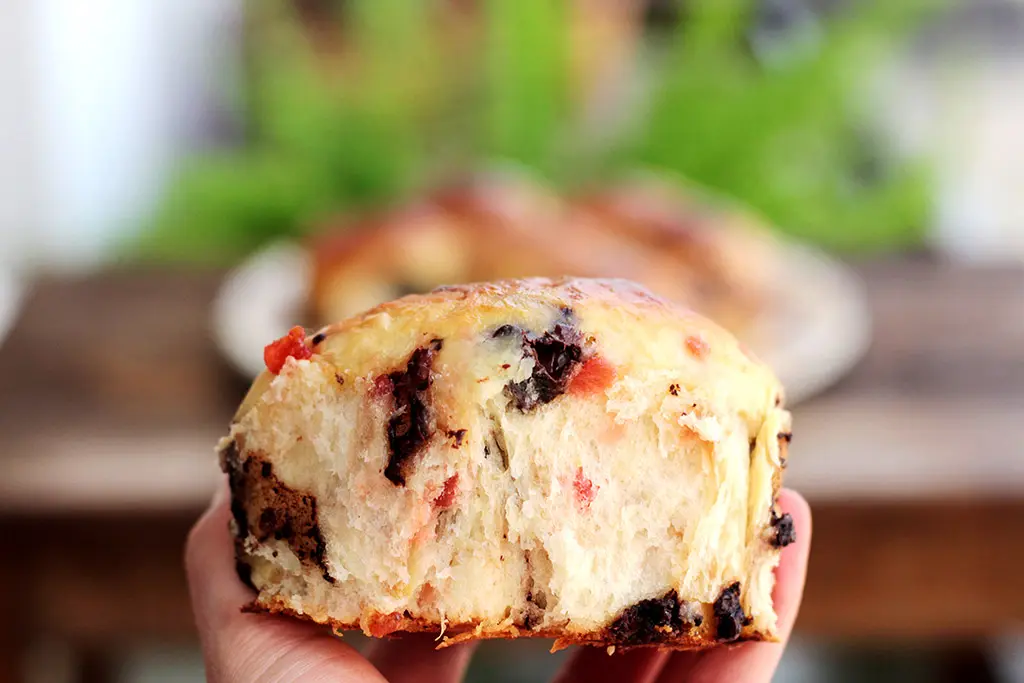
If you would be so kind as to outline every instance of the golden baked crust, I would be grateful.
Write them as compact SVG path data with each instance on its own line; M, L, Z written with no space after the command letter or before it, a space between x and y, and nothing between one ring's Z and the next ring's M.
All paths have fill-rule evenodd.
M279 369L257 378L219 451L232 488L233 525L241 575L260 591L252 609L287 614L380 637L399 631L438 631L445 644L479 638L548 637L563 645L575 643L619 647L653 646L691 649L740 640L772 640L776 624L770 597L779 548L792 540L792 523L774 509L790 427L781 388L768 368L747 354L730 334L700 316L625 281L530 279L448 287L403 298L323 329Z
M388 620L389 632L378 634L383 638L409 633L439 633L437 650L468 641L498 639L537 638L554 640L552 653L574 645L612 647L620 651L649 647L664 649L692 651L706 649L723 643L712 634L703 632L685 633L671 640L630 644L623 644L616 641L615 636L604 632L568 635L560 629L528 630L512 624L499 627L489 627L484 623L448 624L442 626L437 623L421 619L414 619L401 615L394 619L388 619L389 615L376 615L378 619ZM329 618L325 621L316 620L309 615L296 612L279 599L271 599L262 603L254 602L244 608L248 612L282 615L328 626L337 633L362 630L363 626L357 621L345 623L335 621ZM764 641L775 642L775 638L754 630L745 630L731 643ZM366 634L375 636L372 630Z

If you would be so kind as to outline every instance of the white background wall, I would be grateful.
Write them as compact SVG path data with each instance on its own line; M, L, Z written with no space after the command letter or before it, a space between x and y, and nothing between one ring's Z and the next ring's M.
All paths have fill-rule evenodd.
M83 267L109 256L111 245L136 228L158 194L173 160L204 137L211 119L224 109L224 92L236 76L239 0L2 0L0 8L0 260L40 262L55 267Z
M909 57L891 69L878 104L896 148L913 154L926 153L934 158L937 184L936 221L932 229L932 243L942 251L966 261L1024 261L1024 0L972 0L975 12L955 14L945 35L934 37L926 56Z
M40 199L34 195L39 189L39 170L36 166L35 141L38 137L32 117L33 107L24 104L33 100L35 94L30 79L24 77L35 69L32 60L32 40L25 28L30 24L31 6L26 2L8 2L0 7L0 266L24 252L29 236L25 233L38 223L34 210Z

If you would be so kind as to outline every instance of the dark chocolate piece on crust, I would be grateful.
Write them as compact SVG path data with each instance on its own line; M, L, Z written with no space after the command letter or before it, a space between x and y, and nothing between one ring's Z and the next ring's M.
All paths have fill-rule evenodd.
M629 646L653 644L672 640L695 624L684 616L683 605L679 600L677 592L673 590L658 598L643 600L625 609L608 628L609 640L618 645Z
M504 389L515 408L526 413L539 406L550 402L563 394L582 362L582 335L575 321L571 309L562 309L562 318L540 336L521 331L524 357L533 357L534 367L530 377L520 382L510 382ZM511 326L503 326L494 333L495 337L512 336L518 329Z
M740 636L746 618L740 602L740 582L735 582L723 590L713 604L713 611L717 621L716 633L718 640L727 641L734 640Z
M773 530L772 536L770 542L774 547L783 548L796 541L796 537L794 525L791 514L785 513L779 517L773 508L771 515L770 525Z

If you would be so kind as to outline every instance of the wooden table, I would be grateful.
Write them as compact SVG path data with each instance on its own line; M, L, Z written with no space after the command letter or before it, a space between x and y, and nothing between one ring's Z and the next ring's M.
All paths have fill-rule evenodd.
M221 277L219 272L122 271L73 279L39 281L11 337L0 348L0 531L10 560L2 565L0 640L0 682L21 680L16 671L26 646L39 637L72 641L82 655L83 678L103 678L104 648L133 639L192 639L180 554L185 534L218 479L212 450L246 385L226 369L208 338L208 305ZM788 484L805 492L815 510L815 537L809 582L798 629L817 638L888 642L941 638L959 642L979 639L1024 621L1024 360L1024 268L963 269L924 260L902 260L861 266L875 311L875 342L865 361L834 389L797 408Z

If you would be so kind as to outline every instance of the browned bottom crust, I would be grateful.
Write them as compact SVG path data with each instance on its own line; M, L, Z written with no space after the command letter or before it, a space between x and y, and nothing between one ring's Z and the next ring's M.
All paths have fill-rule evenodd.
M511 624L497 628L489 628L478 622L445 624L397 614L382 616L367 635L380 638L391 638L407 633L438 632L438 649L474 640L532 638L555 639L550 651L553 653L573 645L578 645L608 648L610 654L645 647L652 647L668 650L693 651L748 642L777 642L777 639L755 630L745 629L735 638L727 641L715 638L713 633L701 632L679 633L650 642L630 642L625 644L610 634L607 629L586 633L570 633L558 628L532 630L520 628ZM346 631L367 631L360 623L342 623L328 617L319 619L311 615L297 612L276 599L268 605L256 600L242 608L244 612L287 616L329 627L340 637Z

